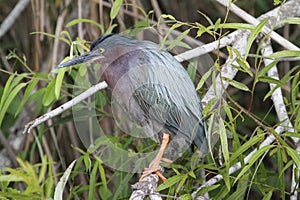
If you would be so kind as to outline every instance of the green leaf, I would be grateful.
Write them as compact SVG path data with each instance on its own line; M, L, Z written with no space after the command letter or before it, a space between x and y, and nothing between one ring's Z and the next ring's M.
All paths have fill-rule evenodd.
M72 43L66 39L65 38L56 36L56 35L44 32L33 32L29 34L40 34L45 35L52 38L60 40L68 44L69 45Z
M276 148L277 150L277 154L278 160L277 158L278 168L278 172L282 172L282 171L284 167L284 163L282 154L283 156L285 153L282 148ZM284 174L279 173L278 176L280 190L284 192L281 193L281 199L285 199L285 193L284 195L285 187L285 176L281 176Z
M260 70L257 76L257 77L266 76L264 75L280 61L277 60L272 61L269 65L265 66L262 70Z
M9 90L11 86L12 81L16 74L12 74L8 79L6 82L5 86L3 90L0 102L0 110L3 106L3 105L7 98L9 91Z
M23 79L28 75L27 73L23 73L21 74L16 74L16 76L10 86L9 91L10 91L18 85L21 81Z
M2 122L6 112L9 106L14 99L15 97L21 89L27 85L27 83L21 83L19 84L15 87L15 88L11 90L4 102L2 107L0 107L0 128L2 123ZM3 98L3 95L2 96ZM2 101L2 98L1 99Z
M55 185L53 177L49 175L53 173L53 169L52 169L54 165L53 161L50 156L48 159L48 177L45 182L45 197L47 197L47 198L52 196L53 194L54 189Z
M183 194L185 195L181 195L179 198L179 200L192 200L193 199L191 195L189 194Z
M253 43L262 29L268 21L269 19L267 18L263 20L255 27L255 28L251 33L248 39L246 47L245 56L243 57L247 58L250 51L250 49Z
M297 100L298 96L297 98L299 91L299 83L300 85L299 81L300 75L298 72L294 77L292 81L291 88L290 97L291 101L291 105L294 110L296 107Z
M89 19L82 18L80 19L75 19L67 23L66 27L70 27L79 23L89 23L94 25L98 27L102 34L104 33L104 29L102 25L93 20Z
M98 167L99 163L97 162L95 162L93 166L91 174L90 173L89 188L88 199L94 199L94 195L96 194L94 194L96 186L95 185L97 181L96 182L97 176Z
M115 19L118 14L119 11L123 3L123 0L115 0L113 3L110 13L110 18L111 20Z
M60 92L64 76L64 75L67 70L67 68L63 68L59 69L58 75L57 75L55 83L55 95L56 99L59 99L60 95Z
M259 81L267 83L271 84L269 83L275 84L281 86L286 84L277 79L267 76L261 76L258 78L258 82Z
M88 153L83 153L85 154L81 157L83 157L83 161L85 166L86 172L90 172L91 171L91 167L92 165L90 157Z
M210 26L214 26L214 24L210 18L204 13L202 13L202 12L198 10L197 12L201 15L209 22Z
M168 14L163 14L159 17L166 19L174 20L175 21L176 20L172 15Z
M176 46L179 46L190 49L191 47L187 44L181 41L187 36L190 30L191 29L187 29L187 30L180 34L175 40L171 40L165 41L164 45L165 43L165 45L169 44L170 45L166 48L168 49L172 49Z
M232 47L228 45L227 47L226 45L226 49L229 55L229 58L232 59L233 57L233 51Z
M102 160L101 162L100 158L96 157L97 162L99 162L98 169L100 173L101 180L103 185L103 189L102 192L107 195L109 194L108 185L104 168L102 164Z
M42 183L45 177L46 177L47 167L47 156L45 155L44 154L41 165L39 172L38 181L38 183Z
M300 168L300 156L297 151L288 146L285 147L289 156L290 156L297 167L299 170Z
M177 28L178 28L184 24L181 23L176 23L172 25L169 29L167 33L166 33L164 38L163 39L163 40L160 45L160 48L164 48L162 47L164 46L167 39L171 33L171 32Z
M24 91L24 95L20 104L17 109L16 113L15 114L15 118L18 115L23 108L25 104L28 100L32 91L36 85L39 81L39 79L33 79L28 85L26 88L25 93Z
M241 71L242 71L248 74L252 77L253 77L253 73L251 72L249 63L244 59L240 58L239 58L236 60L239 65L240 65L241 69Z
M231 155L230 159L232 162L239 157L243 155L244 152L248 150L264 138L264 135L260 134L262 135L257 135L253 137L241 146Z
M229 156L228 143L226 131L224 123L224 122L221 117L219 120L219 131L221 144L223 157L224 157L226 169L225 170L225 175L223 175L223 178L226 186L229 191L230 189L230 179L228 175L229 169Z
M206 27L201 24L197 22L194 23L196 24L198 29L197 32L197 37L201 37L200 36L207 31Z
M208 78L211 74L212 70L212 68L210 68L202 77L197 85L196 90L197 91L201 88L202 88L203 85Z
M234 182L234 184L246 173L259 158L261 158L262 155L267 153L270 149L274 147L274 145L267 145L257 150L252 156L249 160L248 164L242 168L241 172L238 175Z
M262 200L269 200L273 197L272 196L273 191L269 191L267 194L267 195L264 196ZM284 195L284 194L283 193L283 195Z
M270 55L268 56L275 59L285 57L300 57L300 51L294 50L283 50L281 51L280 51L273 53Z
M209 186L201 188L197 193L197 195L203 194L210 191L214 190L220 187L220 184L216 184L216 185Z
M112 33L113 29L118 26L116 25L118 24L114 24L110 26L105 32L105 34L109 34Z
M236 188L232 194L229 196L225 198L228 200L244 199L246 199L245 197L247 193L248 185L243 185L243 186ZM241 181L239 181L238 186L242 181L242 184L246 184L244 183L248 184L247 183L242 177ZM246 176L249 176L249 174L246 174Z
M215 23L214 27L214 31L217 31L219 29L221 21L221 17L220 19L219 17Z
M229 83L229 85L230 85L238 89L245 91L250 91L248 87L244 84L234 80L230 79L226 77L222 77L222 79Z
M55 84L56 80L54 79L52 79L48 85L46 89L45 95L44 96L42 100L42 104L47 107L48 106L55 100Z
M210 100L209 100L205 107L204 108L202 112L204 116L207 116L209 112L210 113L212 110L212 108L219 99L218 98L214 98Z
M179 174L177 175L176 175L167 179L166 181L157 188L157 191L161 191L170 187L174 185L178 182L182 180L186 175L187 174Z
M194 82L196 75L197 68L198 64L198 60L197 59L193 59L189 61L189 66L188 64L187 72L193 82Z
M24 181L24 178L20 176L16 175L8 174L10 175L0 175L0 182L6 182L4 181L11 182L15 182Z
M294 17L292 18L288 18L284 20L282 20L282 23L291 24L300 24L300 18L298 17Z
M281 78L281 82L286 83L292 78L291 75L292 73L293 75L294 71L298 70L300 67L300 65L298 65L296 66L291 69ZM277 86L273 87L274 88L270 90L265 96L263 100L264 101L270 96L272 95L275 90L281 86L282 85L275 85Z
M178 185L177 186L176 192L175 192L177 195L182 188L188 177L188 174L186 174L180 181Z
M228 143L226 131L223 119L221 117L219 120L219 131L221 143L222 151L224 158L225 162L228 163L229 159Z
M220 28L233 29L237 29L248 30L252 30L256 27L254 25L243 23L223 23L225 24L220 24Z

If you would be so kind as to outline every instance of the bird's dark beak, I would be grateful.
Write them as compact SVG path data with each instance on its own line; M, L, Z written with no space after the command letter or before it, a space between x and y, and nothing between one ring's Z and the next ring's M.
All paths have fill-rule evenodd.
M81 55L70 60L59 64L56 68L62 68L83 63L89 63L94 61L99 60L104 58L104 55L98 50L95 50L88 52Z

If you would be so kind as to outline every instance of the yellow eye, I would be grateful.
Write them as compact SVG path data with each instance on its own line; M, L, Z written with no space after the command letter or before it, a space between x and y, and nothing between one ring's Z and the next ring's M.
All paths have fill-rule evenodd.
M99 48L99 53L101 53L101 54L105 52L106 51L102 48Z

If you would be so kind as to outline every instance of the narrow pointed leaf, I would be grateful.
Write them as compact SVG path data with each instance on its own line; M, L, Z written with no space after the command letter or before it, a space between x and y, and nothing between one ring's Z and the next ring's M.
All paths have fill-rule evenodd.
M56 80L54 79L52 79L48 85L46 89L46 91L44 96L42 100L43 105L45 106L49 106L55 99L55 84Z
M111 20L115 19L118 14L123 2L123 0L115 0L113 3L110 13L110 18Z
M59 69L58 75L57 75L55 83L55 97L57 100L60 96L60 92L64 76L65 72L66 72L67 68L61 68L63 69Z
M196 88L196 92L197 91L201 88L202 88L203 85L208 78L211 74L212 70L211 69L209 70L203 75L198 84Z
M274 147L274 145L269 145L265 146L257 150L252 156L249 160L249 163L245 166L243 167L241 171L236 178L234 183L235 183L250 169L254 163L260 159L262 155L267 153L270 149Z
M294 50L281 50L283 51L279 51L274 53L269 56L269 57L273 58L277 58L290 57L300 57L300 51Z
M230 84L228 85L230 85L238 89L245 91L250 91L248 87L244 84L240 82L224 77L221 78Z
M178 182L182 180L186 175L184 174L179 174L174 176L170 178L169 178L162 184L157 188L157 191L161 191L174 185Z
M286 146L286 149L288 154L292 159L293 161L296 165L299 170L300 168L300 156L297 152L297 151L288 146Z
M9 106L14 99L15 97L22 88L26 86L27 83L21 83L15 87L8 95L8 96L5 101L3 105L0 109L1 109L0 112L0 128L2 123L2 122L6 112Z
M57 200L62 200L63 198L63 192L68 179L72 171L73 167L76 162L76 160L74 160L68 167L61 178L60 179L60 180L57 185L55 189L54 195L54 199Z
M250 49L253 43L257 37L259 33L260 33L262 29L268 21L269 19L267 18L263 20L256 26L256 27L252 32L249 37L247 43L245 54L245 58L247 58L250 51Z
M26 88L25 93L24 91L24 95L20 104L18 107L18 108L15 114L15 118L18 115L23 108L25 104L28 100L32 91L36 85L39 81L38 79L33 79L28 85Z

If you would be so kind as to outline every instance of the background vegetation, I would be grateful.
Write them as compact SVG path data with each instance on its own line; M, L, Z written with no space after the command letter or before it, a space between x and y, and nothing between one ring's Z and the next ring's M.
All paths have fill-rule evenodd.
M53 1L33 0L0 39L0 136L1 141L0 180L0 199L39 199L54 198L55 187L63 189L64 199L128 199L132 192L130 185L138 181L138 174L116 171L103 164L101 159L89 154L76 133L71 110L44 123L28 134L22 134L25 124L73 98L72 89L75 75L85 72L75 69L66 73L63 79L50 71L68 56L79 54L87 50L93 40L106 33L125 33L134 37L155 41L174 54L178 54L192 48L218 40L236 29L243 28L243 24L228 25L226 29L221 26L226 23L243 21L213 0L198 1L194 0L186 1L173 0L151 1L134 0L109 2L100 0L96 1L81 1L59 0ZM297 146L290 137L298 137L300 126L299 61L278 62L280 81L265 77L263 57L259 55L258 47L262 44L253 42L248 57L239 56L239 72L227 90L223 100L215 107L210 107L214 103L207 104L204 113L207 119L210 131L221 135L212 152L205 157L204 164L199 163L197 158L188 156L180 157L174 164L165 166L165 176L170 179L158 188L159 192L172 198L178 197L190 199L192 193L204 182L199 178L200 170L204 168L207 180L218 174L222 174L224 179L215 185L202 189L198 194L208 191L212 199L288 199L292 193L291 188L293 164L297 175L300 164L299 154L295 150ZM210 86L215 84L216 76L228 56L237 51L228 47L183 63L195 84L200 97L204 96ZM142 141L136 142L132 137L119 131L110 114L110 105L109 92L101 90L96 99L97 113L105 133L110 134L112 141L125 149L131 149L138 152L149 151L149 143ZM270 94L269 83L273 83L282 89L289 118L293 124L294 132L286 131L279 136L274 130L282 123L278 120ZM255 17L275 8L274 1L251 0L234 2ZM287 24L277 31L294 44L300 47L299 21L293 25ZM253 149L257 148L268 135L274 135L277 140L261 149L247 165L242 161ZM0 21L4 20L18 2L0 0ZM67 167L76 159L65 187L58 179L64 174L68 175ZM229 176L228 169L239 160L242 164L242 169ZM274 45L275 52L283 49L278 45ZM214 126L212 119L217 120L218 127ZM154 143L150 148L157 148Z

